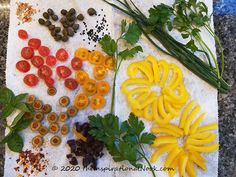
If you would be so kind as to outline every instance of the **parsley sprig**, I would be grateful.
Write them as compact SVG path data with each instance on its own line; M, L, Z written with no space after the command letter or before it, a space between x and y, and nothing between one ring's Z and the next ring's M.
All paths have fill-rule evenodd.
M115 72L113 81L112 92L112 99L110 111L112 113L114 112L115 94L116 80L118 72L123 61L134 57L138 52L142 52L143 50L141 46L134 46L136 45L141 35L141 32L138 26L134 22L129 24L124 20L122 20L121 25L121 33L117 40L112 39L110 35L105 35L99 42L104 52L110 56L113 57L114 63L114 70ZM127 45L127 48L123 49L122 50L121 46L125 46L126 47ZM120 45L121 41L123 45ZM125 41L125 45L124 44Z
M129 114L129 119L125 121L120 124L119 122L119 118L113 114L108 114L103 117L99 115L93 116L89 116L89 121L91 126L90 135L94 137L98 140L104 142L109 152L112 156L114 161L117 162L125 161L126 160L136 168L142 168L142 164L140 162L143 158L149 166L154 177L156 176L148 159L145 155L145 151L144 150L143 145L148 145L153 144L155 137L153 134L147 132L143 133L145 127L143 122L138 120L138 118L132 113Z
M0 141L0 144L5 144L6 142L8 146L11 151L16 152L20 152L22 149L24 145L23 139L22 138L19 134L22 130L26 129L30 124L32 120L31 120L26 117L25 118L25 113L30 112L34 112L34 110L30 104L23 102L23 101L27 95L26 93L20 94L15 96L13 92L9 89L5 87L0 87L0 103L2 107L2 109L0 119L5 120L10 116L13 112L18 111L17 115L13 120L9 126L8 123L5 127L9 129L9 133Z

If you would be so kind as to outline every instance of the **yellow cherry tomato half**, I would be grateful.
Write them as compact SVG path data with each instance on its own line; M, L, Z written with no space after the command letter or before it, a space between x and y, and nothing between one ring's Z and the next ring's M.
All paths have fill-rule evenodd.
M95 66L93 70L94 78L97 80L102 80L106 77L107 73L107 70L104 66L100 65L99 66Z
M83 48L78 48L75 52L75 54L74 54L76 58L78 58L82 60L88 60L89 56L89 51L87 49Z
M85 85L84 84L89 78L88 72L87 74L85 71L80 70L76 72L76 76L74 77L76 77L76 81L81 85Z
M90 103L90 107L93 109L100 109L104 107L106 103L106 101L103 96L99 95L95 95L91 98Z
M81 110L86 108L88 105L89 101L87 95L82 93L83 94L78 94L75 98L74 105L77 109Z
M113 57L109 56L105 56L105 57L103 61L103 66L108 69L113 70L114 69L114 65L115 65Z
M104 57L102 53L98 51L92 51L89 55L89 61L91 64L98 65L102 65L104 60Z
M97 90L97 85L96 81L92 79L88 79L88 81L87 79L83 86L83 91L84 91L86 95L90 96L96 94Z
M110 86L108 82L104 81L102 81L98 83L97 88L97 93L101 95L107 95L108 94L110 90Z

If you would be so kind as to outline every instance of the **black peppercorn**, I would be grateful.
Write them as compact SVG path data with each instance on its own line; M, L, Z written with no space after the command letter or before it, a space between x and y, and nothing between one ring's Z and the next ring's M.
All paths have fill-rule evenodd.
M89 8L87 11L87 13L91 16L98 14L97 13L95 9L93 8Z
M62 40L63 42L67 42L69 38L67 37L69 36L62 36Z
M45 20L41 18L38 19L39 24L44 25L45 24Z
M55 32L58 33L61 31L61 27L55 27Z
M84 18L83 14L79 14L77 17L77 18L79 21L83 21L84 19Z
M52 15L52 19L55 21L59 20L58 19L58 16L56 15Z
M73 8L72 7L69 11L70 14L72 15L76 13L76 10Z
M45 26L50 26L51 25L51 21L48 20L45 22Z
M46 11L45 13L44 11L43 16L45 19L49 19L50 16L49 15Z
M61 13L62 15L66 15L67 14L67 10L63 9L62 8Z
M54 12L50 7L47 11L49 15L54 15Z

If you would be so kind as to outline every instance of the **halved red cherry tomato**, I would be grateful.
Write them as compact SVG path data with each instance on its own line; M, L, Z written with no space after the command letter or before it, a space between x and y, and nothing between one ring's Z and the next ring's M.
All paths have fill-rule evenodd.
M36 75L32 74L28 74L23 78L25 79L23 79L25 84L31 87L33 87L37 85L39 80L38 81L38 77Z
M69 56L66 50L62 48L60 49L56 52L56 58L60 61L66 61L67 60Z
M53 56L48 56L46 59L46 64L49 66L54 66L56 63L56 58Z
M91 98L90 103L90 105L92 109L100 109L104 107L106 103L106 101L103 96L99 95L95 95Z
M24 40L28 38L28 34L27 31L20 29L18 32L18 36L19 38Z
M95 66L93 70L94 78L98 80L102 80L106 77L107 73L107 69L103 66L101 65L97 65L99 66Z
M78 58L73 58L71 61L71 65L74 70L80 70L82 68L83 64L82 60L81 60Z
M75 54L74 54L76 58L78 58L84 61L84 60L88 60L89 55L89 51L87 49L83 48L78 48L75 52Z
M25 59L30 59L34 56L34 52L33 48L29 47L24 47L21 51L21 56Z
M103 95L104 95L108 94L110 90L110 86L108 82L104 81L100 81L102 82L99 82L97 86L97 90L98 94Z
M51 77L52 76L52 72L51 68L47 67L49 66L44 65L42 66L38 69L38 76L43 79L48 78L46 77Z
M89 102L88 97L87 95L82 93L83 94L79 94L75 97L74 104L75 107L80 110L85 109L88 105Z
M48 47L44 46L40 46L38 49L39 54L43 57L47 57L50 53L50 49Z
M36 38L31 38L28 42L28 46L33 48L34 49L39 49L39 48L41 45L41 40Z
M37 68L39 68L44 65L44 61L42 57L38 56L34 56L31 60L32 65L36 67Z
M46 77L44 80L46 85L50 88L53 87L55 82L54 79L53 79L50 77Z
M98 51L94 51L90 53L89 56L89 61L91 64L98 65L102 65L104 61L104 57L102 53Z
M25 73L29 71L31 67L28 61L24 60L20 60L22 61L18 61L16 64L16 68L21 72Z
M89 79L84 83L83 87L83 91L84 89L85 94L91 96L89 95L94 95L97 91L97 84L95 80Z
M56 69L57 74L59 78L65 78L69 77L72 73L70 69L68 67L64 66L58 66Z
M78 86L78 84L76 80L72 78L67 78L64 83L65 87L71 90L75 90Z

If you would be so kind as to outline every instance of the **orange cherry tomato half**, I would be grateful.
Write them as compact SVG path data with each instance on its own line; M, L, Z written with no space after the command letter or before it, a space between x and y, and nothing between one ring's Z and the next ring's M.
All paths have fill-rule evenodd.
M90 103L90 107L93 109L100 109L104 107L106 103L106 101L103 96L99 95L95 95L91 98Z
M33 48L34 49L38 49L41 45L41 40L36 38L31 38L28 42L28 46Z
M87 49L83 48L78 48L75 52L75 57L80 59L83 60L88 60L89 55L89 51Z
M65 87L71 90L75 90L78 86L78 84L76 80L72 78L67 78L64 83Z
M21 28L18 32L18 36L19 38L24 40L28 38L28 34L27 31L26 31L22 29Z
M36 75L32 74L27 74L24 78L23 80L25 84L31 87L33 87L37 85L39 80L38 81L38 77Z
M89 79L84 83L83 89L86 95L90 95L88 96L96 94L97 90L97 85L95 80Z
M100 65L99 66L95 66L93 70L93 74L95 79L99 80L103 80L106 76L107 74L107 70L104 66Z
M20 60L22 61L18 61L16 64L16 68L21 72L26 73L30 70L31 67L28 61L24 60Z
M102 53L97 51L94 51L90 53L89 56L89 61L91 64L98 65L102 65L104 58L104 57Z
M89 79L89 75L84 71L80 70L76 72L76 78L77 82L81 85L85 85L83 84Z
M21 55L24 59L28 59L27 60L32 58L34 55L34 49L30 47L24 47L21 51Z
M106 56L103 63L103 66L107 68L108 69L113 70L114 68L115 62L114 64L114 59L112 57L108 56Z
M81 110L85 109L88 105L89 101L87 95L82 93L83 94L78 94L75 98L74 105L77 109Z
M110 86L108 82L104 81L102 81L98 83L97 88L97 93L101 95L107 95L108 94L110 90Z

